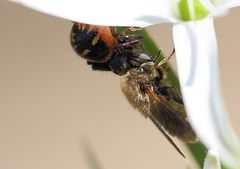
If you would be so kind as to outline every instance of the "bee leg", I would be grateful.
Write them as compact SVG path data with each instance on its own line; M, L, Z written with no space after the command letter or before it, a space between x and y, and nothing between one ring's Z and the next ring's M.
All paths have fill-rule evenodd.
M132 32L139 31L143 29L141 28L131 27L127 28L121 32L119 34L116 29L111 27L112 31L114 37L116 37L117 41L121 43L124 42L130 41L134 39L143 39L143 35L139 34L129 34Z
M118 35L117 37L117 41L120 43L124 43L136 40L138 40L142 41L143 39L143 35L139 34L130 34L126 35Z
M181 104L185 104L184 103L181 95L174 91L172 87L172 89L170 88L169 87L168 93L171 98L175 101Z
M107 71L111 71L111 70L108 63L99 63L88 61L87 60L87 64L91 66L92 68L92 70Z
M124 51L122 52L127 51L131 51L135 48L138 48L143 49L143 44L142 40L136 39L132 40L127 42L121 43L118 44L118 51Z
M181 95L177 93L174 89L174 87L165 85L161 86L163 85L159 85L159 79L155 79L157 80L154 80L153 84L153 88L155 92L155 93L165 96L165 98L169 100L170 99L172 99L177 102L181 104L183 104L183 100Z

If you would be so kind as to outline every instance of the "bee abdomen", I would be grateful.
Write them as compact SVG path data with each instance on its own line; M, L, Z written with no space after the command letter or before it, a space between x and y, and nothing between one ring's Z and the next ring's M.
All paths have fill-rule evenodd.
M80 23L75 23L72 28L71 34L70 37L71 44L76 53L85 59L89 61L96 62L104 62L111 58L115 49L116 43L110 28L111 27L103 26L92 25Z

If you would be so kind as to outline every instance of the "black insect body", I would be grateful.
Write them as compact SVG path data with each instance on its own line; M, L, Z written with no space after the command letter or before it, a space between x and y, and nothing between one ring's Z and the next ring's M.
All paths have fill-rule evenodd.
M117 33L114 27L84 24L82 23L75 23L73 26L70 37L71 44L76 53L80 55L82 58L86 59L88 64L91 65L93 70L111 71L119 75L125 74L129 69L135 66L138 66L143 63L152 59L147 55L141 54L143 47L143 43L142 42L143 36L139 34L134 35L122 33L122 34Z

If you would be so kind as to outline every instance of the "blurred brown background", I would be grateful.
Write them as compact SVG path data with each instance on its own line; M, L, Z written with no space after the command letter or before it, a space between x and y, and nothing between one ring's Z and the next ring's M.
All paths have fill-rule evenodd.
M71 22L36 12L8 2L0 1L0 8L0 118L0 169L97 169L89 166L86 159L86 142L90 143L91 147L99 162L102 169L155 169L160 168L177 169L184 169L188 165L194 166L184 145L177 141L177 143L187 156L187 160L183 159L171 146L150 121L145 119L128 105L119 88L119 78L111 73L92 71L81 58L72 51L69 41L69 34L72 24ZM216 32L218 37L220 58L221 76L224 96L236 130L240 133L238 124L240 120L239 113L239 91L240 81L239 72L240 22L240 9L233 9L229 15L216 19ZM171 25L158 25L148 28L155 42L167 52L172 50Z

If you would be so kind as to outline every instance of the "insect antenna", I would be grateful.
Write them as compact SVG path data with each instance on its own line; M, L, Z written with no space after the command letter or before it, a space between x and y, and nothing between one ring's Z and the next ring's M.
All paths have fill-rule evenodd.
M163 53L161 47L158 51L157 55L155 57L154 55L153 61L156 66L158 62L159 63L161 58L163 57L164 59Z
M174 47L170 55L166 57L165 58L161 49L159 49L157 56L153 59L155 60L153 60L156 67L160 67L164 64L168 62L167 61L175 54L175 49ZM163 57L165 59L159 59Z

